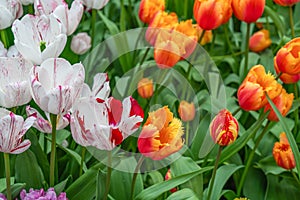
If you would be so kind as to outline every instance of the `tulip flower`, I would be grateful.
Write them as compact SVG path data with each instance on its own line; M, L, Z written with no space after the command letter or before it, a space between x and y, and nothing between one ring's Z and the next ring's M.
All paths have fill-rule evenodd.
M171 171L169 168L165 176L165 179L166 181L171 179L172 178ZM175 187L171 189L170 192L173 193L177 191L177 188Z
M161 160L174 153L180 150L183 145L183 141L182 137L184 133L182 123L179 119L173 117L173 115L170 111L167 106L159 109L155 111L149 113L149 116L143 127L138 140L138 148L141 154L154 160Z
M7 50L4 46L2 42L0 40L0 57L6 57L7 51Z
M192 121L194 119L195 115L195 106L193 102L190 103L186 101L181 101L179 105L178 112L180 117L182 121L186 122L188 121Z
M53 199L62 200L68 200L66 196L66 193L63 192L61 193L57 196L56 192L55 192L54 188L49 188L46 193L44 190L45 189L35 190L31 188L27 194L25 189L23 189L20 193L20 199L23 200L55 200Z
M82 55L88 51L91 47L91 38L87 33L83 32L81 33L76 34L78 35L73 36L71 43L71 50L75 53L79 55Z
M203 31L205 31L205 32L201 40L202 41L199 41L202 46L204 46L206 44L211 42L213 38L213 35L211 30L204 30L200 28L198 24L194 25L197 30L198 34L198 38L200 38L200 35L201 37Z
M151 79L147 78L142 78L138 83L137 90L139 95L143 98L148 98L152 97L153 93L153 81Z
M36 120L33 126L35 128L41 132L46 133L52 133L52 126L50 121L50 117L49 113L46 112L45 114L47 119L44 119L44 118L36 109L32 108L29 106L27 106L26 109L27 116L35 116L36 118ZM68 112L67 114L61 115L59 115L56 126L56 130L60 130L65 128L68 124L69 125L70 118L70 114Z
M230 18L232 14L231 1L233 0L208 0L204 1L200 0L195 0L193 10L194 16L198 24L202 29L207 30L212 30L227 22Z
M280 142L276 142L274 145L273 150L273 156L278 166L279 166L285 169L291 169L295 168L296 164L294 156L291 148L285 133L284 132L280 134Z
M240 20L245 22L247 23L251 23L257 21L262 15L264 10L265 4L265 0L232 0L232 7L234 15Z
M94 76L92 89L86 84L84 82L83 88L81 94L81 98L88 97L95 97L99 100L97 101L106 101L106 99L108 99L110 92L109 79L107 73L98 73Z
M269 31L265 29L262 29L253 34L250 38L249 43L249 49L254 52L260 52L267 48L271 45L272 42L269 36Z
M73 112L71 116L71 123L70 121L72 135L75 141L82 146L93 146L102 150L112 150L115 146L120 144L123 140L136 131L144 116L143 111L136 101L131 97L127 97L122 102L111 97L108 100L104 102L94 98L82 98L74 105Z
M55 58L59 56L63 50L66 44L67 36L63 33L62 29L62 25L52 14L48 16L43 15L39 16L26 15L20 20L16 20L13 24L12 29L14 36L15 46L25 59L30 60L34 64L38 65L48 58Z
M31 63L21 58L11 58L1 57L0 60L0 106L4 107L9 108L20 106L29 103L32 98L30 92L29 88L30 84L29 80L30 74L29 74L32 67L33 67Z
M274 68L277 74L281 74L279 78L280 78L280 80L286 84L290 84L298 82L300 79L300 72L299 74L291 75L287 73L283 73L279 71L281 70L279 70L276 62L276 55L274 58Z
M239 127L237 120L236 120L228 110L224 109L223 109L216 115L210 124L210 134L212 138L215 143L220 145L221 146L226 146L232 144L236 139L238 135Z
M21 2L18 0L1 0L0 3L0 30L5 29L11 26L15 19L20 18L23 14L23 8Z
M277 81L276 81L274 76L270 74L266 74L264 67L261 65L257 65L253 67L252 67L249 72L248 74L240 86L237 95L240 107L245 110L247 111L254 110L252 111L258 110L266 105L268 101L265 93L267 93L270 98L270 99L274 99L276 97L281 93L282 87Z
M110 0L81 0L84 6L85 5L87 8L87 10L91 9L95 9L98 10L104 7L109 1Z
M284 45L277 53L274 59L278 68L279 71L285 73L292 75L295 75L300 74L300 50L299 52L300 46L300 37L296 38L295 38Z
M84 69L83 65L79 63L72 66L68 61L62 58L50 58L45 61L39 66L35 66L32 71L31 79L31 83L30 87L33 99L36 103L43 111L57 115L62 114L66 114L72 106L75 100L79 97L84 80Z
M4 194L0 193L0 200L7 200L6 196Z
M293 93L290 94L289 95L283 87L282 91L279 96L276 97L272 100L275 105L282 115L282 116L286 116L292 105L294 97ZM271 110L268 116L268 119L271 121L279 121L279 120L276 114L272 108L270 104L267 104L264 109L264 112Z
M300 0L274 0L275 3L282 6L292 6L297 3L300 2Z
M164 11L165 9L165 0L142 0L139 7L139 10L138 14L141 21L145 23L149 24L155 15L158 11Z
M2 152L12 154L19 154L25 151L29 148L31 144L30 140L27 139L23 140L22 139L27 130L32 126L36 118L35 116L31 116L29 117L24 121L23 117L18 115L15 115L14 113L2 108L0 108L0 131L1 129L0 136L0 152Z

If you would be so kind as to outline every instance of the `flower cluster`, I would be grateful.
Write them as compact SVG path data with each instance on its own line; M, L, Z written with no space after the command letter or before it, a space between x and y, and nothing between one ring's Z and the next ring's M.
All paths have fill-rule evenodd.
M30 189L28 193L23 189L20 193L20 199L23 200L68 200L66 196L66 193L61 193L57 196L54 190L54 188L50 188L46 191L43 189L38 190Z

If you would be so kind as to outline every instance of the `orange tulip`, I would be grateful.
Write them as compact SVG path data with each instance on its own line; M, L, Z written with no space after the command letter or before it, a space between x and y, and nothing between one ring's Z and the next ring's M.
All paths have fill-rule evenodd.
M172 178L171 171L169 168L165 176L165 179L166 181L171 179ZM177 191L177 188L175 187L171 189L170 192L173 193Z
M275 61L279 70L279 71L292 75L296 75L300 73L300 37L296 38L295 38L284 45L277 53L275 59Z
M210 133L213 140L213 141L221 146L225 146L229 145L235 141L238 135L239 127L237 120L236 120L228 110L224 109L223 109L215 116L210 125Z
M246 22L246 23L250 23L254 22L262 16L264 9L265 4L265 0L232 0L232 7L234 15L240 20Z
M146 39L153 47L154 45L157 37L161 30L171 30L175 28L175 27L178 23L178 18L176 14L177 13L169 13L162 11L158 11L155 15L153 19L149 25L146 32Z
M274 0L275 3L282 6L291 6L299 2L300 2L300 0Z
M261 65L257 65L253 67L252 67L244 80L238 90L237 96L238 98L239 104L241 108L247 111L254 110L252 111L258 110L267 104L267 100L266 96L266 92L270 98L273 99L278 96L281 92L282 88L282 86L276 81L274 76L270 74L266 74L264 67Z
M290 84L298 82L300 79L300 73L298 74L292 75L285 73L280 72L276 63L276 56L274 59L274 67L277 74L281 73L280 78L281 81L287 84Z
M194 11L194 16L198 24L202 29L207 30L212 30L227 22L230 18L232 14L231 1L233 0L195 0L194 4L193 13Z
M195 106L193 102L189 103L186 101L181 101L179 105L178 112L180 117L182 121L186 122L188 121L192 121L194 119L195 115Z
M167 106L159 109L153 112L150 112L148 118L143 127L138 140L138 148L141 154L154 160L159 160L163 159L172 154L178 151L182 148L183 144L183 139L181 138L184 133L182 123L179 119L173 117L173 115L170 111Z
M265 29L262 29L253 34L250 38L249 43L249 49L254 52L260 52L267 48L271 45L272 42L269 36L269 31Z
M143 98L148 98L152 96L153 94L153 81L150 79L146 78L142 78L138 83L138 87L137 90L139 95Z
M293 93L289 94L287 93L285 89L282 89L282 91L280 95L276 97L272 100L275 105L280 112L283 116L286 116L292 105L294 97ZM271 110L268 116L268 119L271 121L279 121L279 120L276 115L270 104L267 104L265 107L264 112Z
M138 14L141 21L145 23L149 24L155 15L158 11L164 11L165 9L165 1L163 0L142 0L140 4L139 10Z
M273 156L278 166L279 166L285 169L293 169L296 165L294 156L291 148L285 133L284 132L280 134L280 142L276 142L274 145L273 150Z

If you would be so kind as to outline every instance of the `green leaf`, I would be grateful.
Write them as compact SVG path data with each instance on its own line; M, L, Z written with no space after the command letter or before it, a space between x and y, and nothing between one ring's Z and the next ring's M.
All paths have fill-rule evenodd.
M288 126L286 122L284 117L282 116L280 112L269 97L267 94L267 98L269 103L276 114L279 120L279 122L282 126L282 127L285 132L288 139L290 145L295 158L297 171L298 171L298 175L300 178L300 153L298 149L298 147L293 135Z
M281 38L284 34L285 36L285 30L284 26L285 27L283 23L278 14L274 11L268 6L266 4L264 11L273 21L280 34L279 34Z
M243 188L243 193L247 198L251 199L260 200L264 200L265 193L266 189L266 178L264 174L263 174L261 170L250 167L248 172L246 178Z
M6 189L6 178L1 178L0 181L0 192L1 192ZM11 177L10 180L11 184L15 183L14 182L14 177Z
M257 166L263 170L266 175L268 174L272 174L276 175L280 174L284 172L286 172L286 170L285 169L278 166L275 161L273 156L272 155L267 157L266 157L260 160L257 164Z
M164 178L160 172L156 171L150 171L152 172L148 172L146 178L147 176L147 179L150 185L152 185L163 182L164 180Z
M68 176L67 179L66 179L63 181L54 186L55 191L58 195L59 194L64 191L66 186L68 183L69 182L72 180L72 176Z
M41 169L37 162L37 160L34 154L29 150L26 151L18 155L17 156L15 162L15 176L16 182L26 183L26 188L27 190L31 188L41 188L43 187L44 177L42 173Z
M107 176L106 175L103 171L99 170L97 175L96 186L96 198L94 199L99 200L103 199L105 191L106 183Z
M167 181L162 182L152 186L144 190L137 196L136 196L135 200L150 200L158 198L159 196L165 192L166 192L173 188L186 182L192 178L198 175L211 170L214 168L211 166L209 166L196 171L192 172L176 177L173 178Z
M98 11L98 13L101 18L105 24L112 36L113 35L118 34L120 32L117 25L103 14L101 11Z
M21 192L21 190L25 188L26 184L24 183L17 183L11 186L11 188L12 198L14 199L18 197L20 192ZM6 188L2 193L5 195L6 195Z
M199 197L198 199L196 195L191 189L185 188L183 189L178 191L174 193L167 198L167 200L199 200Z

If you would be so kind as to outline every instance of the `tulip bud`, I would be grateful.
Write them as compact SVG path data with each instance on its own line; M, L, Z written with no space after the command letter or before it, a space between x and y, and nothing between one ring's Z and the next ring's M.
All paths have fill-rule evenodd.
M195 115L195 106L193 102L189 103L186 101L181 101L179 105L178 112L180 117L182 121L186 122L188 121L192 121L194 119Z
M150 98L153 94L153 81L150 79L146 78L142 78L138 83L138 86L137 90L139 95L143 98Z
M285 133L284 132L280 134L280 142L276 142L274 145L273 150L273 156L278 166L279 166L285 169L293 169L296 165L294 156L291 148Z
M299 2L300 2L300 0L274 0L275 3L282 6L291 6Z
M165 9L165 0L142 0L140 4L139 11L138 15L139 15L140 20L145 23L149 24L152 20L155 15L158 11L164 11Z
M265 0L232 0L232 7L234 14L238 19L247 23L255 22L259 18L262 16L264 9L265 4Z
M171 171L169 168L165 176L165 179L166 181L171 179L172 178ZM175 187L171 189L170 192L173 193L177 191L177 188Z
M87 33L83 32L81 33L79 33L72 38L71 45L71 50L75 53L81 55L82 55L88 51L91 47L91 38Z
M237 120L236 120L228 110L224 109L218 113L212 121L210 125L210 133L213 140L213 141L221 146L225 146L229 145L235 141L238 135L239 127Z
M260 52L267 48L271 45L272 42L269 36L269 31L265 29L262 29L255 33L250 37L249 44L249 49L254 52Z

